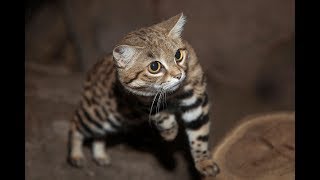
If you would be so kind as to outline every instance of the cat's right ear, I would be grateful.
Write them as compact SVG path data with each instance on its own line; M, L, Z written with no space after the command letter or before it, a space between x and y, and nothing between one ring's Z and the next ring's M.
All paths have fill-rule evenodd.
M122 67L123 68L127 66L127 65L132 59L136 53L136 49L134 47L127 45L118 45L120 46L116 46L113 51L113 57L118 67Z
M182 34L183 28L186 22L186 18L183 13L181 13L177 15L172 17L167 20L155 25L156 26L163 28L166 32L169 37L174 38L180 38L181 34Z

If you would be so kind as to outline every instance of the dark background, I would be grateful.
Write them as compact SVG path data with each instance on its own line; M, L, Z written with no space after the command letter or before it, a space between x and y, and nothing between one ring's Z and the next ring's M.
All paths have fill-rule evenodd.
M120 0L114 1L92 0L50 0L46 1L36 0L28 0L25 7L25 57L26 141L26 179L34 179L120 179L173 179L177 178L186 179L189 175L185 160L179 152L174 154L177 161L175 169L169 171L159 163L157 155L121 144L108 149L111 155L113 164L109 167L101 168L96 166L91 162L88 149L88 166L83 171L70 167L66 162L66 146L68 122L80 97L82 82L85 76L85 72L104 54L110 52L115 42L128 32L144 26L148 26L182 12L188 17L183 34L184 39L188 40L194 48L208 77L208 89L212 106L211 114L212 120L212 128L210 138L212 148L220 140L235 123L248 115L281 111L295 110L295 61L294 56L295 48L294 13L295 5L293 0L204 0L200 1L182 0Z

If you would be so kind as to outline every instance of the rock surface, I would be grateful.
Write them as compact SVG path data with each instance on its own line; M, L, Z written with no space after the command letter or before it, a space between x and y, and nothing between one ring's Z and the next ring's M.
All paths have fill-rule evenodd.
M247 118L237 125L227 136L222 139L220 144L218 144L213 152L213 157L220 166L221 172L215 179L218 180L227 180L231 179L240 180L250 179L261 180L289 180L294 179L295 175L295 119L294 112L283 112L279 113L273 113ZM206 178L206 180L214 179L212 178Z

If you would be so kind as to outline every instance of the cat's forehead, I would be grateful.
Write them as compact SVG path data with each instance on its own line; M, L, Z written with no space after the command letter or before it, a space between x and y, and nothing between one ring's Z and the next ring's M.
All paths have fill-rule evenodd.
M132 43L137 46L143 47L150 50L154 51L154 53L158 52L158 50L163 51L171 51L179 48L182 44L182 42L180 38L173 39L169 37L166 33L158 29L152 28L143 28L136 31L129 33L125 38L126 41L130 41Z

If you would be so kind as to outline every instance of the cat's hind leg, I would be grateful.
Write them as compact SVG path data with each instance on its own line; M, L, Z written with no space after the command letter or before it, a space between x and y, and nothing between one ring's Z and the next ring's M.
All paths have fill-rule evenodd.
M76 125L73 121L69 132L69 154L68 159L71 164L72 165L78 167L83 167L85 163L85 157L83 151L83 142L85 137L84 136L81 132L80 133L76 127Z

